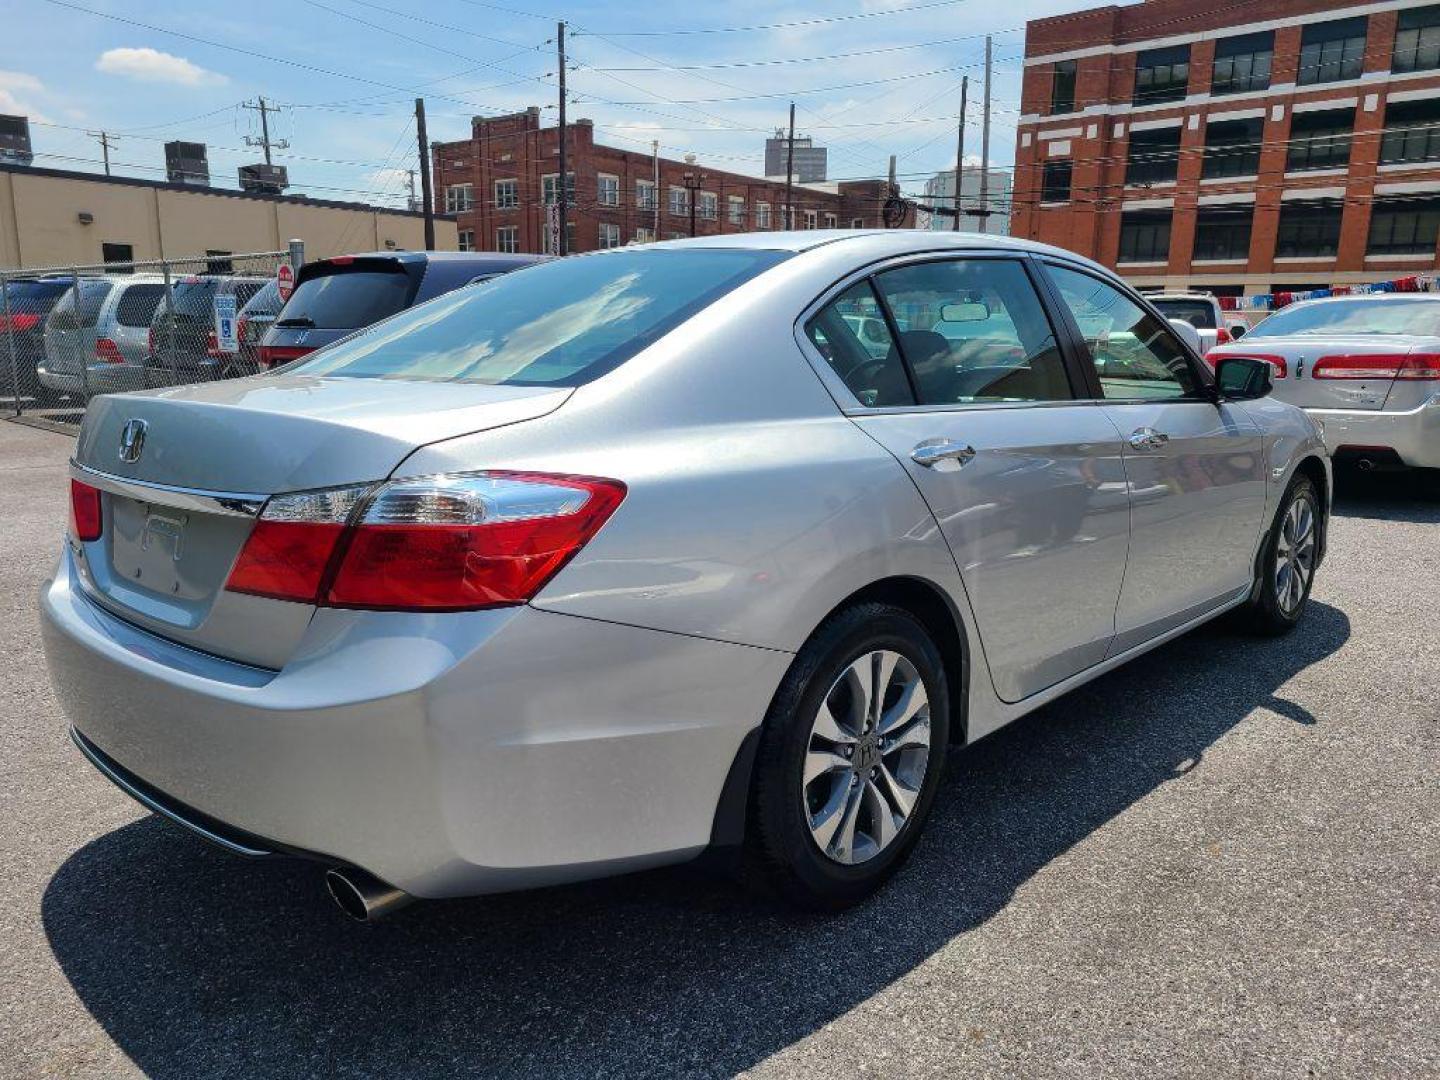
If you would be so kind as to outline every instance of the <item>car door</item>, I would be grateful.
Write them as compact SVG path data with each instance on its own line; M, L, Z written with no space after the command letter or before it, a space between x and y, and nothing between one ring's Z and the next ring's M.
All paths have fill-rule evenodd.
M1100 407L1076 400L1077 372L1063 355L1041 302L1028 258L976 256L894 263L850 284L818 309L806 324L808 342L829 364L828 381L856 423L899 460L933 511L960 571L996 691L1004 701L1019 701L1103 660L1110 645L1127 552L1129 510L1119 435ZM881 352L873 339L877 322L886 347Z
M1190 355L1172 330L1125 289L1089 271L1056 261L1045 261L1046 270L1085 361L1092 392L1122 437L1126 479L1130 487L1132 531L1127 569L1116 615L1116 637L1112 652L1120 652L1216 608L1251 583L1266 494L1262 440L1259 430L1241 407L1216 400L1198 359Z

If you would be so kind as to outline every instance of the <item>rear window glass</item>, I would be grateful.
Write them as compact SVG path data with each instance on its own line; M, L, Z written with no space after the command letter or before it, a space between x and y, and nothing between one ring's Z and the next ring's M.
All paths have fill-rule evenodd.
M1377 299L1324 301L1287 308L1265 319L1249 332L1247 338L1305 334L1324 335L1339 334L1440 336L1440 301L1419 299Z
M175 314L208 321L211 317L213 298L219 287L219 279L207 278L182 280L172 286L172 303ZM158 310L162 314L165 306L161 304Z
M6 295L12 304L19 302L53 301L66 291L72 285L69 280L41 282L32 281L10 282L5 288Z
M273 278L259 290L245 305L242 313L248 316L265 315L275 315L283 305L279 297L278 284Z
M312 375L438 380L498 384L574 386L594 379L624 362L716 299L784 259L787 253L746 249L638 249L574 257L544 263L439 297L327 349L287 370Z
M1217 329L1213 306L1207 301L1176 299L1153 299L1152 303L1166 318L1185 321L1198 329Z
M364 271L332 273L305 280L296 287L283 312L282 322L293 320L306 327L350 330L365 327L402 311L413 297L414 285L410 276L402 272Z
M96 326L101 308L112 287L109 281L81 280L75 289L68 291L53 308L48 324L57 329L89 328ZM76 298L77 290L79 295L78 306Z
M157 307L164 294L164 287L160 284L146 284L144 285L133 285L125 289L117 305L116 318L120 325L133 328L148 327L153 319Z

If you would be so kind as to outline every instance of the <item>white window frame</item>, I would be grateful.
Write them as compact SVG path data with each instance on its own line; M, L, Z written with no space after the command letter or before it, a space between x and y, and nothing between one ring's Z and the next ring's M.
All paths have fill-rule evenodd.
M636 200L636 209L652 211L656 208L656 185L654 180L636 180L635 188Z
M447 185L445 192L445 213L458 213L472 210L474 203L474 183L466 183Z
M566 251L572 255L577 251L575 240L576 236L574 220L567 220L565 227L566 233ZM551 232L548 226L542 226L542 254L557 255L560 253L550 248L551 239Z
M542 175L542 204L547 205L555 203L558 198L559 187L557 183L559 172ZM571 170L567 174L566 190L567 206L576 206L575 191L575 173Z
M621 246L621 233L619 224L607 222L599 222L597 232L597 242L600 249L616 248Z
M474 243L474 229L463 229L457 231L457 250L464 252L471 252L475 250Z
M755 217L756 227L760 229L767 229L771 228L771 203L762 201L755 204Z
M597 173L597 204L603 206L618 207L620 202L620 179L618 175Z
M855 217L851 219L851 228L858 229L865 228L865 222L863 217Z
M744 226L746 221L745 202L744 197L729 196L727 200L728 204L728 220L731 225Z
M819 219L817 210L803 210L803 228L806 230L814 230L818 228Z
M825 227L828 229L834 229L838 228L838 214L826 212L825 217Z
M689 189L682 186L670 185L667 194L667 210L672 215L688 215L690 194Z
M519 253L519 231L518 226L507 225L496 227L496 242L495 251L503 253Z
M718 220L718 196L716 192L700 191L697 206L697 217L704 220L711 221Z
M510 209L517 208L519 204L518 191L518 178L495 179L493 186L494 192L494 204L497 209Z
M636 243L651 243L655 241L655 234L654 230L648 227L638 226L635 231L634 239Z

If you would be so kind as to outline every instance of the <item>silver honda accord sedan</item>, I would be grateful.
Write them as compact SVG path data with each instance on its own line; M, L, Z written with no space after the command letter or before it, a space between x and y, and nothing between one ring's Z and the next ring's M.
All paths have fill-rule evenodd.
M619 249L546 263L435 299L269 375L93 400L74 449L69 534L42 599L47 657L80 750L111 779L147 806L238 853L304 855L331 863L331 892L356 917L376 916L412 898L470 895L622 873L724 850L790 902L825 909L859 902L896 871L921 834L950 747L967 743L1182 632L1232 609L1254 629L1279 634L1300 620L1325 546L1331 468L1318 430L1300 409L1268 399L1272 365L1239 357L1213 373L1152 307L1107 270L1055 248L965 234L818 231L737 235Z

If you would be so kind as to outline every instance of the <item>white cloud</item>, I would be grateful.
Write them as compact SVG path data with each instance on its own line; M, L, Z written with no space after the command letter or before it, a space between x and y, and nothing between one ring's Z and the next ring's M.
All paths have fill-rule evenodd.
M0 113L11 115L23 115L38 123L48 123L51 119L28 99L29 94L43 94L45 89L40 79L28 73L0 70Z
M189 86L218 85L228 81L226 76L205 69L184 58L147 47L132 48L122 47L107 50L98 58L94 66L98 71L146 82L172 83Z

